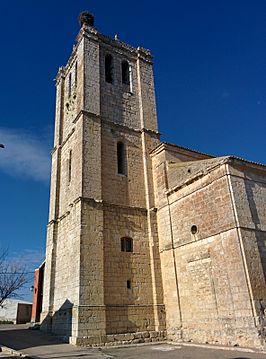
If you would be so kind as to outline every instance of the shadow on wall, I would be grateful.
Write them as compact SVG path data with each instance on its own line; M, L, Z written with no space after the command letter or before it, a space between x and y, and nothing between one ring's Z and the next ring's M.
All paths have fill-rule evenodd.
M245 189L248 200L249 207L253 223L255 227L255 235L259 254L263 273L264 281L266 280L266 237L265 233L261 229L261 222L259 214L257 208L257 204L255 198L255 183L245 178L244 182L245 184ZM260 325L260 333L265 339L266 335L266 297L262 298L257 298L257 309L259 317ZM261 189L265 189L266 185L260 183Z
M54 334L64 342L68 342L70 337L72 336L72 332L73 310L73 304L67 299L59 309L52 315L48 315L46 316L41 324L41 330L47 333L51 333Z
M266 278L266 236L264 237L261 231L261 223L259 215L257 210L257 206L256 201L254 197L254 188L255 186L253 182L247 179L245 179L245 189L248 200L251 215L255 228L255 234L259 251L264 277ZM260 185L260 186L265 187L265 185L261 184Z

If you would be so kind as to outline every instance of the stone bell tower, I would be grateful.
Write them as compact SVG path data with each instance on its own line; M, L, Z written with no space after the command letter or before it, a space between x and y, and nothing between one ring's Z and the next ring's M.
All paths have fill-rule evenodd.
M94 17L86 11L80 15L81 27L76 44L66 66L60 68L56 80L56 112L54 148L52 152L52 166L49 221L47 231L46 264L44 282L44 295L42 316L42 329L67 337L75 344L96 344L114 340L142 342L161 339L165 326L161 272L153 193L153 186L150 151L160 143L158 135L153 76L152 58L150 52L142 48L134 48L122 42L117 37L113 39L100 34L94 26Z

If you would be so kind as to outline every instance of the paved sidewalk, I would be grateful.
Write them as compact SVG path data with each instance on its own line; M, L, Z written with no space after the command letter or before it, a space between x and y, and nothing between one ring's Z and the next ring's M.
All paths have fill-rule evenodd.
M63 343L53 336L45 334L37 330L29 330L27 325L0 325L0 344L20 352L28 355L32 358L47 358L51 359L60 358L104 359L110 358L109 355L102 353L100 349L91 349L75 347L69 344Z
M77 358L88 359L176 359L266 359L266 353L256 353L251 350L244 351L239 349L229 348L225 350L217 349L210 346L204 346L200 347L191 345L182 345L156 344L115 348L105 348L101 349L81 348L60 342L53 336L48 335L36 330L30 330L24 325L0 325L0 344L4 345L8 347L28 355L32 358L39 359L51 359L64 358L73 359ZM8 356L10 354L0 353L0 359L13 359L17 356Z
M105 350L103 351L117 359L266 359L266 354L260 353L254 353L241 351L236 349L230 348L230 350L224 350L212 348L211 346L201 347L190 345L179 345L159 344L161 345L138 346L134 347L122 348L116 348Z

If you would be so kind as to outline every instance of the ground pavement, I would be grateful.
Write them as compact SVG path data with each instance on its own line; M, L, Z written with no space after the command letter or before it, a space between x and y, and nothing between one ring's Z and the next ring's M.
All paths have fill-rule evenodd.
M48 335L36 330L30 330L24 325L0 325L0 344L18 351L24 354L28 354L30 358L39 359L56 359L60 358L77 359L161 359L266 359L266 353L257 353L250 351L245 351L229 348L232 350L213 349L215 348L206 346L201 347L190 345L170 345L166 343L160 344L155 344L143 345L115 348L81 348L60 342L53 336ZM12 356L4 353L0 353L0 359L4 359L18 358L18 356Z

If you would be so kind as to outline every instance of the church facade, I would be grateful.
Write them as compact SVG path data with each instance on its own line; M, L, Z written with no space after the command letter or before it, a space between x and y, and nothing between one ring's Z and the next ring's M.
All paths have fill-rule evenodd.
M60 68L56 80L56 111L54 148L52 152L52 165L49 220L47 231L47 240L41 320L41 329L68 338L71 343L79 345L100 345L106 343L139 343L166 340L260 347L265 344L266 284L266 166L233 157L215 157L174 145L161 142L158 130L154 89L152 57L148 50L129 46L118 39L106 37L96 30L93 17L86 12L80 16L81 27L76 44L66 66Z

